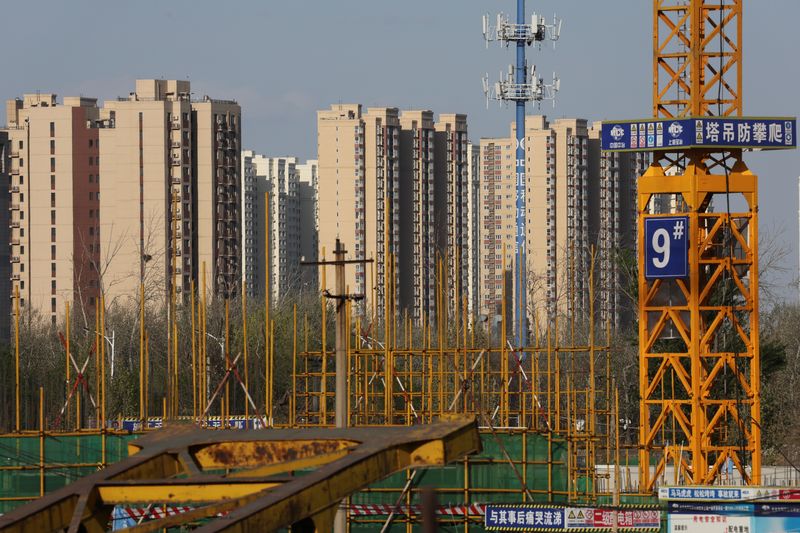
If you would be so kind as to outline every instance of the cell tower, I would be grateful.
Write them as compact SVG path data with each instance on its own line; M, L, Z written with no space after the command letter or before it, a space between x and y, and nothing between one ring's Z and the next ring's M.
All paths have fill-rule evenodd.
M501 73L500 80L491 87L487 75L482 80L487 102L491 99L504 103L514 102L516 107L516 228L514 290L515 297L514 328L517 347L522 348L527 342L526 307L526 177L525 154L525 123L527 102L540 102L544 100L553 100L560 87L560 82L554 73L552 84L546 84L543 79L537 76L535 66L528 70L526 55L527 47L548 40L557 41L560 35L562 22L554 16L552 24L548 24L545 18L534 13L528 23L526 19L525 0L517 0L517 12L516 23L512 23L507 15L501 13L497 15L496 26L491 27L488 15L483 17L483 34L487 44L491 41L496 41L507 47L514 43L516 50L516 66L510 65L507 74Z

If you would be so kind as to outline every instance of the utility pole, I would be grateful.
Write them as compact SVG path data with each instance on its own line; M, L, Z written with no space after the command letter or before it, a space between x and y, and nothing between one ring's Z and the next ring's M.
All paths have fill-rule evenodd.
M330 293L327 288L323 288L323 295L328 299L336 300L335 357L335 428L348 428L348 414L347 410L348 390L347 345L348 329L346 307L347 301L359 301L364 299L364 295L346 294L345 266L349 264L360 264L371 263L372 259L359 259L349 260L345 259L347 252L341 242L337 237L334 253L334 261L327 261L301 262L301 266L320 266L333 265L335 269L335 294ZM346 514L339 508L334 523L334 531L338 533L344 533L346 529ZM322 369L323 376L326 369ZM323 323L322 328L327 326Z

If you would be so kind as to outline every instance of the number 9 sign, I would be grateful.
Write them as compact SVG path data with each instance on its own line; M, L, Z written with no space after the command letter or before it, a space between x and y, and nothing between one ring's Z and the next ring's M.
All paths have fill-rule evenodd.
M679 217L649 217L645 219L645 240L644 244L645 252L645 279L683 278L688 276L688 244L689 216Z

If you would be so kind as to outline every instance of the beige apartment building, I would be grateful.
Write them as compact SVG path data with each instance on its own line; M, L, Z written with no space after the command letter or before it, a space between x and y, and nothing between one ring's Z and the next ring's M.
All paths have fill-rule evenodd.
M241 135L241 110L235 102L209 99L192 101L189 81L176 80L137 80L135 90L128 97L106 102L101 114L105 125L100 134L102 156L99 170L102 177L100 211L109 215L101 218L103 286L108 303L137 301L140 283L144 283L148 298L160 301L170 298L173 288L179 300L188 293L192 278L201 283L204 266L208 291L222 296L238 294L241 276L240 201L241 181L239 159Z
M92 313L100 293L101 273L98 267L100 252L99 131L102 125L96 100L92 98L68 97L59 104L55 94L38 93L7 101L6 108L7 125L2 134L7 138L5 154L10 164L5 165L10 191L9 214L8 218L11 267L11 291L19 291L21 309L30 319L37 312L55 324L58 316L62 316L67 301Z
M531 116L526 120L527 210L527 259L528 311L530 323L544 324L556 316L580 316L589 306L589 276L592 246L598 252L595 272L602 274L596 278L601 315L619 326L626 304L620 296L619 273L613 265L620 249L635 246L635 183L641 171L639 156L622 154L609 158L599 150L597 132L591 131L585 119L560 119L549 123L544 116ZM480 287L481 313L491 316L500 314L504 287L507 294L508 313L513 295L511 274L514 268L515 216L515 132L512 124L509 137L481 139L481 230ZM505 248L505 271L502 263Z
M374 259L374 266L356 266L348 269L347 282L351 292L369 295L374 286L376 298L362 307L361 312L383 316L387 303L395 319L406 313L414 322L437 318L436 283L442 282L446 311L450 315L460 312L467 270L467 198L468 192L467 121L465 115L442 115L436 123L432 111L399 111L395 108L369 108L365 114L358 104L339 104L318 112L318 180L319 246L329 260L337 237L345 245L349 258ZM437 259L442 261L441 279L437 274ZM333 290L333 277L328 275L327 288ZM384 298L386 291L397 298L387 302Z
M476 317L480 305L479 290L480 284L479 271L481 249L480 234L481 221L480 216L480 193L481 189L480 178L481 165L480 160L480 146L467 142L467 159L468 163L467 178L468 193L467 198L467 213L466 217L467 227L467 275L466 279L467 287L466 293L468 298L468 314L472 317Z

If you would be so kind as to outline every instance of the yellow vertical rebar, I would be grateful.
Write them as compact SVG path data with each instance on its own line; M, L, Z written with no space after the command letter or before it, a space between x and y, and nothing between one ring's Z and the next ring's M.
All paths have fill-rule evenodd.
M101 293L100 300L100 327L101 355L100 359L101 363L100 373L101 377L100 400L101 423L100 425L101 431L101 467L106 467L106 429L107 425L106 412L106 378L105 363L106 359L105 344L105 307L104 294Z
M41 498L45 493L45 436L44 411L44 389L40 385L39 390L39 494Z
M145 360L145 344L144 311L144 285L142 281L140 284L140 315L139 319L140 327L140 344L139 367L140 374L139 379L139 396L140 418L144 429L145 423L145 380L146 370L144 362Z
M100 369L101 343L105 341L100 336L100 331L99 300L95 306L94 342L95 352L95 390L98 395L100 394ZM99 395L98 397L98 403L95 404L96 429L100 429L100 412Z
M241 284L242 314L242 324L243 346L242 350L244 370L244 383L246 394L249 394L248 348L247 325L247 302L245 280L243 279ZM245 428L249 428L249 403L246 397L244 398Z
M20 300L19 291L19 285L15 286L14 309L15 337L15 429L18 434L21 430L21 401L20 364L19 331L19 304Z
M101 294L100 299L100 318L99 322L100 342L100 398L101 428L105 430L106 424L106 377L105 364L106 360L105 343L105 323L104 300L104 295Z
M271 234L269 214L269 191L266 191L264 196L265 204L265 260L264 271L265 317L264 327L265 341L264 361L265 363L265 413L269 410L270 403L268 384L270 380L271 370L269 365L270 343L270 295L271 291L270 260L270 254ZM323 278L323 289L324 287L324 276ZM267 423L272 423L268 419Z
M69 416L69 397L70 389L69 391L71 377L70 366L70 323L69 319L70 313L70 307L69 302L65 302L65 365L66 371L65 394L67 399L66 403L67 407L67 421ZM79 393L76 397L76 402L79 397Z
M319 409L322 425L327 425L327 306L325 296L321 294L320 298L321 312L321 358L322 362L320 390L321 396ZM326 273L327 265L321 265L322 273L321 278L323 290L327 289ZM322 256L321 261L324 263L325 259L325 248L323 245L322 250Z
M226 295L225 304L225 315L224 320L225 330L224 334L225 344L224 351L225 371L227 372L231 370L230 349L230 336L229 313L229 301ZM222 427L224 428L228 427L229 419L228 415L230 407L230 381L226 379L225 386L225 410L221 412L222 422Z
M147 429L147 421L149 414L149 348L149 335L145 332L144 343L144 394L144 420L143 429Z
M273 319L270 324L270 345L269 356L270 378L268 385L269 403L269 413L268 422L270 427L274 427L274 380L275 376L274 369L274 357L275 345L274 330L275 324Z
M200 376L201 388L200 395L201 399L199 412L203 413L206 409L208 400L208 371L207 348L207 323L206 294L207 289L206 272L206 264L203 260L202 267L202 285L200 293L200 309L201 317L199 337L200 341L199 345L200 349L200 364L201 372Z
M190 289L191 293L190 297L191 313L191 349L192 385L192 416L195 420L197 416L197 401L198 397L197 382L197 366L196 347L197 341L196 322L195 287L195 283L193 278L190 282Z
M297 390L296 386L297 372L297 305L296 302L293 306L293 345L292 368L292 380L291 384L292 388L292 396L290 400L290 406L289 419L290 427L294 428L296 423L296 398Z

